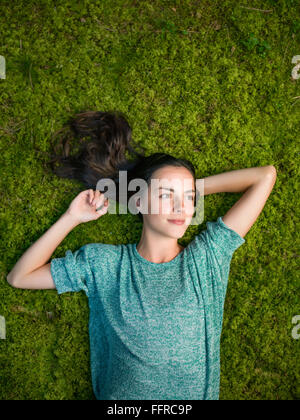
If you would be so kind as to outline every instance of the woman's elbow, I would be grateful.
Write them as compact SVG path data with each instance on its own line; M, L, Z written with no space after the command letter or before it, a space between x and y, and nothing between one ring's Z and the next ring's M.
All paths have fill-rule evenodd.
M9 285L15 288L18 288L17 282L15 278L11 275L11 274L10 272L7 276L7 281Z

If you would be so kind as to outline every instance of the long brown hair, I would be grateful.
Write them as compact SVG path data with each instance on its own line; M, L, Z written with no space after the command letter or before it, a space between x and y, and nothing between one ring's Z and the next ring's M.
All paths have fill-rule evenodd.
M57 176L70 179L75 179L83 183L86 189L95 189L98 181L103 178L111 178L117 185L119 181L119 171L127 171L128 184L132 179L139 178L144 179L149 186L154 171L165 166L184 166L191 172L195 180L195 170L193 165L189 160L177 158L165 153L155 153L145 157L144 150L138 151L132 145L132 130L124 114L119 111L85 111L77 114L67 122L65 126L54 135L54 139L58 136L59 141L56 145L52 142L52 149L51 160L46 163ZM116 199L120 203L119 192L117 188ZM128 199L136 192L128 191ZM71 145L75 138L77 138L77 144ZM139 218L143 221L142 214L138 213ZM131 153L134 157L129 159Z

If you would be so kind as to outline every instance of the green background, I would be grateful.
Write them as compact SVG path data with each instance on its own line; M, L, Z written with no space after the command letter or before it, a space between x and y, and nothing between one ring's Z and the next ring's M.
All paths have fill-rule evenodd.
M195 165L197 178L246 167L273 165L277 168L277 182L261 214L245 238L246 242L233 256L226 299L221 347L221 399L294 400L300 398L299 341L292 338L292 318L300 314L299 295L299 196L300 80L292 78L293 57L300 54L300 5L298 0L232 1L157 1L42 1L1 1L0 55L6 58L6 79L0 79L0 186L1 202L0 314L6 318L6 340L0 340L0 399L94 399L89 367L88 303L84 292L60 295L54 290L16 290L7 283L6 276L24 252L56 222L83 187L80 183L56 177L47 170L45 163L49 159L51 137L73 114L86 110L120 110L125 113L132 128L134 142L144 147L147 155L160 151L188 159ZM102 219L77 226L57 248L52 257L63 257L68 249L75 250L87 243L101 242L113 244L138 242L143 226L136 215L107 214ZM185 246L211 221L224 214L242 194L220 193L205 197L205 221L199 226L190 226L179 242Z

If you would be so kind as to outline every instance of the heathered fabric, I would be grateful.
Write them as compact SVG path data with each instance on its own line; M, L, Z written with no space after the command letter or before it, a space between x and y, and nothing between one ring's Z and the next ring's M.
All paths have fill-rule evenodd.
M218 400L220 380L220 341L223 319L223 310L231 261L234 251L246 241L243 237L225 225L221 216L214 222L206 222L207 229L196 235L189 245L172 260L165 263L153 263L142 257L136 249L137 243L115 245L100 243L86 244L76 251L66 251L65 257L52 259L51 264L51 271L58 293L84 291L88 298L90 313L89 326L91 369L93 388L97 400Z

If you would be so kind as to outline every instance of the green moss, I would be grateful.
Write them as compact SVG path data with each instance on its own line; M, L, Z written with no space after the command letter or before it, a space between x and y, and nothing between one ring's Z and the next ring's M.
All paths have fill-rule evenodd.
M299 243L297 232L299 216L297 194L299 190L299 81L291 78L293 56L300 54L299 5L296 0L266 0L252 7L273 11L268 13L248 9L233 1L144 1L84 2L43 0L39 1L2 2L0 22L1 29L0 52L6 59L6 79L0 80L1 194L0 221L1 241L0 282L0 314L6 319L6 340L0 340L0 399L93 399L89 364L88 305L84 293L60 295L55 291L14 290L6 283L6 276L21 255L58 219L81 188L78 183L56 178L43 167L50 151L50 137L75 113L83 109L118 110L125 112L133 129L133 139L150 153L162 151L190 159L195 166L197 178L235 169L273 164L277 169L277 182L262 213L246 237L246 244L232 260L225 310L221 349L221 399L299 399L299 343L292 338L292 318L299 313L299 279L296 272ZM89 242L124 243L138 241L142 227L137 217L130 214L121 216L108 214L100 220L79 226L71 232L54 253L53 257L63 256L67 249L74 250ZM205 222L225 213L239 198L240 194L219 194L205 197ZM186 245L203 226L190 226L181 242Z

